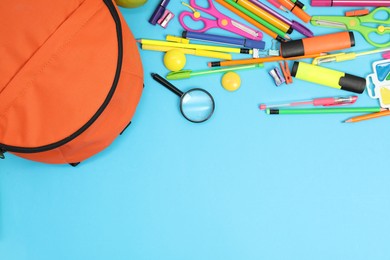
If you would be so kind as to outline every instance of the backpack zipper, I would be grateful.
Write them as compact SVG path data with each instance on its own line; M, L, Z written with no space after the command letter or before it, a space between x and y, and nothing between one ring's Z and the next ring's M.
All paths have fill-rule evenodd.
M109 92L106 98L103 103L91 119L78 130L71 135L57 142L43 146L30 148L6 145L0 143L0 159L5 159L4 153L5 151L20 153L35 153L42 152L54 149L63 145L71 141L84 132L92 125L103 112L110 102L115 92L120 76L121 69L122 65L123 54L122 31L121 22L117 11L112 1L110 0L103 0L114 20L116 28L117 35L118 49L118 57L117 66L115 74L113 83Z

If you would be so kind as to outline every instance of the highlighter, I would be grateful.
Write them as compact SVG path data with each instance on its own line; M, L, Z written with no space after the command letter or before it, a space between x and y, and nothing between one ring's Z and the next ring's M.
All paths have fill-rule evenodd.
M356 76L342 72L302 62L295 62L292 68L291 75L295 78L314 83L334 88L352 92L360 94L364 92L366 85L366 79L361 77Z
M304 56L319 53L327 52L349 48L355 46L355 40L353 32L338 32L340 33L335 33L296 40L281 43L280 49L282 57L287 58L299 56Z

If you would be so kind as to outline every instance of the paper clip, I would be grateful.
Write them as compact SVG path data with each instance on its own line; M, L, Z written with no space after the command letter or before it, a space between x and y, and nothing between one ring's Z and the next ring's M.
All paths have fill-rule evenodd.
M287 84L291 84L293 82L292 79L292 78L289 68L287 61L281 62L283 61L279 62L280 67L285 78L286 85Z
M269 73L273 78L276 85L276 86L280 86L282 84L286 82L286 81L283 75L280 71L278 67L276 67L270 71L269 72Z

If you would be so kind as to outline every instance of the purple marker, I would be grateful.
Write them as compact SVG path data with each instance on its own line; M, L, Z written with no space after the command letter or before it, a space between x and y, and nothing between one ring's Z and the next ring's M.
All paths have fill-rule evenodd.
M248 1L267 12L268 12L282 21L287 24L291 26L291 28L296 30L301 33L307 37L313 37L313 32L303 25L298 22L289 20L271 8L257 0L248 0Z
M151 25L156 25L157 22L161 17L164 13L166 8L170 1L171 0L162 0L153 13L150 19L149 18L149 23L153 24Z

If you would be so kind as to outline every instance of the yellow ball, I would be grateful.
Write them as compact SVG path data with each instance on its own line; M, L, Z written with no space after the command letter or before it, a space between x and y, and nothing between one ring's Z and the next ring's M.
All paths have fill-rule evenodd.
M147 0L116 0L114 1L118 4L117 5L128 8L135 8L140 6L146 3Z
M178 71L185 67L186 62L186 58L183 52L182 52L178 50L169 50L164 56L164 64L166 68L172 71Z
M229 91L235 91L240 88L241 82L240 76L237 73L233 72L228 72L224 74L222 78L222 84L223 88Z

